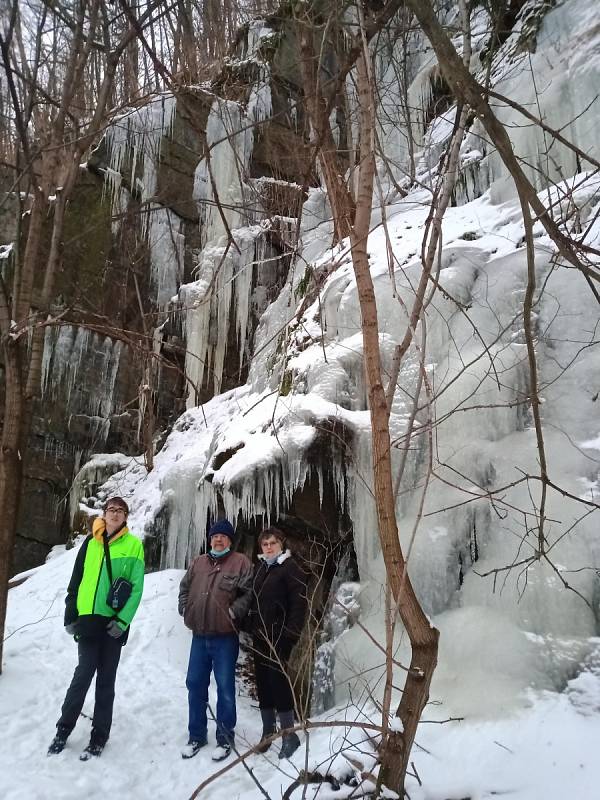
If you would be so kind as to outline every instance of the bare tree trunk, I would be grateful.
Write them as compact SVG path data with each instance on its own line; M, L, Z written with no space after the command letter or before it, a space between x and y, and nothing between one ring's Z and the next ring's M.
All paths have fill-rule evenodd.
M378 521L378 531L391 593L410 641L412 650L411 661L401 701L396 713L401 721L401 730L389 730L382 743L382 782L401 796L404 792L404 782L411 749L422 712L428 699L431 680L436 666L439 632L432 626L420 605L408 576L397 527L393 486L388 404L382 378L377 307L367 250L371 215L375 172L374 149L374 99L367 40L368 28L361 18L362 44L358 49L357 72L360 124L360 154L355 208L340 167L325 100L319 82L319 69L313 46L314 26L307 21L298 20L298 36L301 54L300 63L307 106L318 148L318 154L332 210L337 240L349 235L362 319L363 351L371 424L374 491ZM429 243L434 252L438 239L434 236L435 243ZM417 317L423 308L423 303L418 306ZM388 13L397 4L389 3ZM429 279L424 276L424 288Z
M194 34L192 5L190 0L179 0L178 7L178 24L181 28L181 66L185 72L185 77L186 81L193 83L197 82L199 77L198 60L197 49Z
M141 390L143 397L143 431L144 453L144 461L147 472L152 472L154 465L154 441L155 419L152 392L151 387L146 383Z
M70 154L70 159L62 187L57 192L57 200L54 207L54 211L50 250L45 266L43 286L38 310L43 314L48 313L52 299L57 274L61 265L63 231L68 200L74 188L79 168L80 153L78 148L74 153ZM30 420L31 404L40 391L45 329L39 325L33 331L31 339L25 396L27 407L25 418L26 425Z
M336 144L332 133L327 111L327 106L320 87L318 58L315 52L313 41L315 27L303 21L299 21L297 27L300 46L300 64L304 94L318 149L318 157L321 167L334 222L334 233L336 242L350 235L354 210L352 199L343 174L344 171L339 163Z
M363 53L357 63L361 140L358 191L354 224L350 234L353 265L356 278L362 319L363 349L372 431L374 490L381 547L392 594L412 647L411 662L397 715L402 723L402 732L390 731L382 746L382 782L403 797L405 775L411 749L422 712L428 699L431 680L436 666L439 633L430 623L419 603L411 583L400 544L395 512L389 426L389 411L382 376L376 299L368 261L367 244L371 216L375 165L373 143L374 133L374 102L367 61Z
M2 671L2 662L4 631L4 623L7 606L8 582L11 570L22 478L22 461L19 448L21 424L23 413L23 401L19 346L9 335L10 323L8 300L3 283L0 278L0 331L3 341L2 347L6 384L4 417L0 447L0 523L0 675Z
M4 622L7 610L8 584L11 573L14 545L16 532L18 508L18 499L21 491L22 475L22 462L18 447L14 445L15 435L17 431L15 425L15 430L7 432L2 438L2 449L0 453L0 505L2 509L2 514L0 518L0 619L2 619L0 645L0 675L2 671L2 666L4 631Z
M19 324L25 324L28 317L31 305L35 267L38 262L44 221L47 210L47 201L40 189L36 187L33 201L28 218L27 236L23 260L18 272L20 280L14 288L12 295L12 319Z
M126 49L125 57L123 63L124 82L123 91L123 98L125 103L130 103L137 98L140 92L139 79L139 48L137 39L133 39Z

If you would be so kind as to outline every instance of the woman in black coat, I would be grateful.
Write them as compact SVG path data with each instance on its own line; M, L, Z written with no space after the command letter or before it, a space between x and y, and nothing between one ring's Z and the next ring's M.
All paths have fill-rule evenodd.
M263 728L259 752L265 752L270 746L270 742L264 740L276 731L276 712L278 713L281 730L288 730L294 726L294 698L287 671L287 665L292 649L299 639L305 620L307 609L306 577L288 550L284 550L285 536L278 528L267 528L261 533L258 540L261 554L253 576L252 604L250 611L250 631L253 637L255 675ZM288 758L299 746L300 740L294 731L283 735L279 758Z

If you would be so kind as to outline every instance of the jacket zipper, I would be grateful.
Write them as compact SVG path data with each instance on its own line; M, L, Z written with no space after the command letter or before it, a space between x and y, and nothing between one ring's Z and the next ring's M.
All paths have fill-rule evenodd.
M212 572L208 575L210 583L207 587L206 597L213 593L212 592L213 586L214 586L215 576L220 570L220 567L216 564L214 564ZM203 611L202 624L203 630L206 630L206 621L208 609L208 603L205 598L203 605Z
M104 548L104 544L102 544L103 552L97 579L94 595L92 609L92 615L95 611L95 606L97 594L98 589L103 566L104 566L106 559ZM126 523L124 523L109 537L107 537L107 544L109 548L111 543L111 542L117 534L125 527Z
M94 595L92 607L92 614L96 613L95 612L95 607L97 594L99 586L102 569L104 565L105 561L105 555L103 550L102 558L99 569L97 579Z

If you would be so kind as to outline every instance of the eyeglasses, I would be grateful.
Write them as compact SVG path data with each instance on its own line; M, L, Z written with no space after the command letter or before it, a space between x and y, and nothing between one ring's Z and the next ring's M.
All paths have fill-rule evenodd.
M110 507L106 509L107 514L108 513L119 513L126 514L126 512L123 508L117 507Z

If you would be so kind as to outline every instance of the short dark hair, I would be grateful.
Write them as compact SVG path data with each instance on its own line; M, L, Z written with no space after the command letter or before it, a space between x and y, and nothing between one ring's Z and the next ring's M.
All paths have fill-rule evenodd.
M104 510L105 512L109 505L113 505L119 507L123 509L128 516L129 513L129 509L128 505L124 499L118 496L113 496L106 501L104 505Z
M265 529L259 534L258 538L258 542L259 546L261 545L263 540L271 537L275 537L281 544L283 546L285 542L285 534L279 529L275 527L270 527Z

